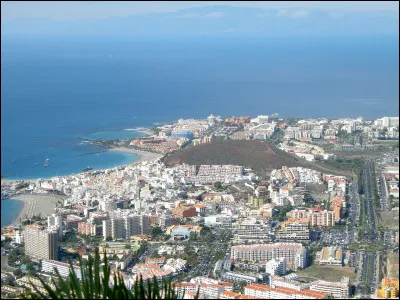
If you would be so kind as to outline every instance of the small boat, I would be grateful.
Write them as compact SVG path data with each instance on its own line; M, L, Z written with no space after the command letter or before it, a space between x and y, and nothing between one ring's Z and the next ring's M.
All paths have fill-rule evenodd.
M34 165L38 165L40 163L36 162L35 161Z
M44 167L48 167L49 165L49 159L47 156L46 159L44 163Z

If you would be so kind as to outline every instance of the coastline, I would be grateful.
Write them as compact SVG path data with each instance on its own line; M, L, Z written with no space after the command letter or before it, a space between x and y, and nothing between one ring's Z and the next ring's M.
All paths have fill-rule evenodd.
M117 152L127 153L137 155L138 159L131 163L124 165L132 165L140 163L147 160L156 160L162 158L163 156L162 154L145 151L135 149L131 148L119 147L111 148L109 148L108 151Z
M108 148L105 152L119 152L124 153L133 154L139 158L128 164L122 164L111 168L101 169L95 169L98 170L108 170L116 168L121 166L134 165L142 162L148 160L156 160L162 158L163 156L162 154L145 151L135 149L131 148L119 147ZM53 176L48 178L24 179L11 179L1 178L1 185L9 183L10 184L18 182L35 183L40 179L45 180L50 180L54 178ZM85 172L80 172L78 173L65 175L63 176L57 176L60 177L67 177L73 175L77 175ZM11 200L15 200L15 197L21 196L19 195L10 198ZM37 196L37 194L33 195L27 195L30 196Z
M14 225L21 219L19 218L24 219L26 214L28 218L29 218L40 213L43 217L47 217L47 215L50 215L55 212L56 203L66 197L54 195L44 194L35 194L31 195L25 194L21 194L2 201L12 200L19 201L23 203L23 205L20 211L13 221L10 223Z

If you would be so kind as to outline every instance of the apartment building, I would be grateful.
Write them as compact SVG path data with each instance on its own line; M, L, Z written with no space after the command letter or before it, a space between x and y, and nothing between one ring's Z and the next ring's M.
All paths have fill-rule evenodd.
M55 226L58 232L60 240L62 238L63 232L63 222L62 217L61 215L53 214L47 217L48 228L51 228Z
M332 199L331 203L333 210L335 218L336 219L341 219L346 205L345 197L343 196L336 196Z
M243 174L243 168L242 166L232 165L201 165L199 169L198 175L203 176L239 176Z
M282 258L269 260L266 264L266 273L270 274L271 275L285 275L286 273L286 258Z
M298 267L304 268L306 265L306 256L307 252L305 247L299 243L275 243L273 244L264 244L242 245L233 246L231 249L231 259L237 260L260 261L266 261L270 260L274 258L279 258L283 257L286 258L287 267L295 269Z
M131 235L143 234L147 234L150 227L149 224L149 220L148 216L144 215L126 215L124 216L113 216L109 219L103 221L103 236L105 240L108 237L110 237L113 239L129 239Z
M56 260L58 257L58 244L59 236L57 230L50 230L38 225L29 225L25 227L25 255L38 259L45 259Z
M303 209L296 209L291 211L291 216L295 218L308 218L310 227L316 226L321 227L330 227L334 225L335 223L335 216L333 211L322 210L322 208L321 208L315 207L317 208Z
M172 225L176 225L180 223L181 218L175 215L174 215L168 211L158 211L156 212L150 212L146 213L149 219L149 225L152 226L160 227L163 229L167 228L167 227Z
M193 205L186 205L179 203L176 208L174 208L171 213L181 218L188 218L197 216L197 212L195 206Z
M175 292L179 295L184 295L182 294L192 293L196 294L199 288L199 285L194 283L184 282L180 282L182 283L176 283L174 287L175 288Z
M234 124L243 124L250 123L250 117L242 117L244 116L237 117L233 116L230 118L228 118L224 120L225 123Z
M278 287L282 288L286 288L299 291L309 288L309 284L302 283L298 281L298 276L297 278L287 278L288 276L281 277L277 276L270 276L270 282L269 286L273 287L274 288ZM291 273L289 276L294 274L295 273Z
M97 233L98 232L97 227L99 227L95 224L91 224L86 222L79 222L78 225L78 233L85 235L95 236Z
M239 273L233 272L227 272L222 275L223 280L231 282L246 282L246 284L248 284L262 282L264 278L262 275L258 276L247 275Z
M265 204L267 203L267 199L262 197L262 198L255 197L251 195L249 195L248 198L248 203L257 208L259 208Z
M313 291L306 289L300 291L286 288L279 287L275 287L275 288L260 284L252 284L244 287L245 295L255 297L258 299L327 299L328 294L323 292Z
M399 126L399 117L384 117L380 119L378 119L374 122L376 126L385 127L394 127Z
M52 260L48 260L44 259L43 261L42 259L42 266L41 271L43 272L56 274L55 270L57 270L62 277L68 277L69 273L70 267L69 263L65 263L58 261ZM81 280L82 276L81 271L79 266L77 266L73 265L73 268L76 275L79 280Z
M220 298L220 294L225 290L225 287L223 285L215 284L207 284L204 283L200 284L200 289L199 294L200 298L207 299L218 299Z
M250 140L252 135L251 134L251 133L244 131L238 131L236 132L229 137L233 140Z
M218 299L240 299L240 298L242 295L238 293L230 291L224 291L220 294L220 298Z
M281 228L277 230L276 235L278 241L291 241L291 240L295 241L299 240L308 241L310 238L310 234L309 223L307 218L303 218L299 219L295 218L289 218L286 222L281 223Z
M400 297L399 296L399 281L397 278L391 277L384 277L382 280L381 284L381 288L377 290L377 296L380 298L386 298L384 299L393 298L391 299Z
M230 229L231 227L232 229L232 216L220 214L219 215L215 215L204 217L204 219L205 225L213 227Z
M330 282L320 280L313 282L310 286L310 290L325 293L335 298L342 299L348 299L350 295L350 291L349 284L348 280L342 280L342 282Z
M239 222L238 227L237 235L240 240L269 240L269 232L271 228L270 225L269 221L267 221L260 219L252 218L248 218Z

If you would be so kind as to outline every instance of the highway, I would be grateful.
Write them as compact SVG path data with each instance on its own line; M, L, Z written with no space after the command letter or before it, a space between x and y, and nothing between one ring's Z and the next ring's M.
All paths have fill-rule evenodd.
M377 271L376 266L376 252L372 251L365 252L367 251L360 250L359 253L360 257L360 261L359 263L357 281L358 279L357 291L361 296L362 299L367 299L371 297L369 296L375 292L377 279L378 279L376 271Z
M221 237L215 236L209 247L206 248L199 258L197 263L183 279L188 279L192 278L196 276L205 276L210 275L212 271L217 260L218 259L214 256L218 253L222 253L226 254L229 249L230 253L230 245L229 240L232 234L228 231L222 231ZM225 255L225 257L229 257L230 255Z
M365 229L364 242L371 243L376 243L378 235L376 229L376 216L373 198L372 185L372 180L377 180L371 176L371 167L369 162L364 164L361 174L362 178L362 190L363 196L360 201L363 201L363 207L365 214L364 213L365 219Z
M390 211L391 209L390 199L389 198L387 192L386 180L381 172L378 172L379 183L378 186L378 191L380 196L380 200L381 206L382 211Z
M350 216L351 223L347 225L347 230L346 228L347 235L347 239L348 243L352 243L356 241L355 232L355 225L359 222L360 204L360 198L358 192L358 184L356 180L355 182L351 183L349 187L349 200L350 204L349 211L349 218Z
M372 162L366 162L363 167L361 173L361 185L360 193L363 197L360 197L360 215L355 220L359 220L361 226L365 226L365 231L362 237L359 241L365 243L366 245L376 244L378 237L378 233L376 227L377 220L373 195L373 180L377 180L372 175L371 164ZM359 261L357 273L357 291L361 296L362 299L368 299L376 290L376 285L379 280L379 272L381 271L376 268L379 267L379 252L375 251L370 251L360 250L358 253ZM354 190L355 186L353 182L352 196L351 201L355 201ZM352 225L354 224L354 220L352 220ZM351 213L355 213L353 209Z

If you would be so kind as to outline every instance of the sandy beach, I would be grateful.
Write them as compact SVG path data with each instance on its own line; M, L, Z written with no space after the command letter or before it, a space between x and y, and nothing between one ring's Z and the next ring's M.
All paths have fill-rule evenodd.
M131 148L117 147L115 148L110 148L109 151L122 152L138 155L137 156L140 158L132 163L132 164L136 164L146 160L154 160L162 158L164 156L161 154L144 151L139 150Z
M20 218L23 219L27 216L29 218L40 213L42 217L47 217L45 216L50 215L55 212L54 210L56 206L57 201L63 199L63 197L54 195L42 194L34 194L32 195L20 195L10 198L12 200L18 200L23 202L24 204L22 209L14 222L18 222Z

